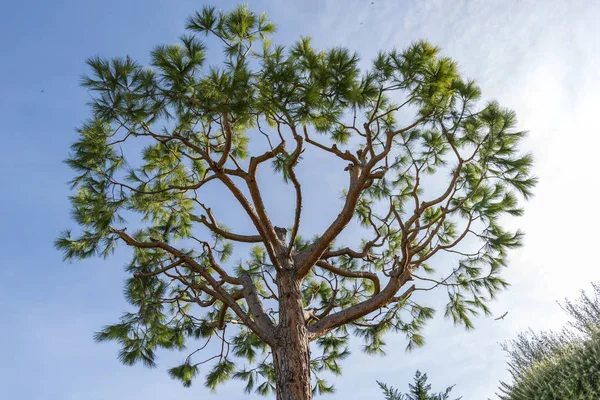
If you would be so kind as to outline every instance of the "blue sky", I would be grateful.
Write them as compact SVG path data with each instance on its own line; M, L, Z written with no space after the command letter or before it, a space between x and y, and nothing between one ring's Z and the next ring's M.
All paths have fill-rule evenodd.
M536 154L536 175L541 179L534 199L528 203L526 217L506 222L527 232L525 247L513 253L505 276L513 286L491 306L496 315L509 311L504 322L480 317L472 333L454 327L440 315L427 327L427 346L407 355L402 337L389 337L388 357L368 357L357 351L343 364L344 374L336 380L337 394L328 398L360 399L381 398L375 379L404 389L417 368L427 372L435 388L456 384L455 393L469 400L491 397L499 379L506 378L503 355L498 343L529 327L536 329L557 327L565 320L556 302L600 279L600 262L595 258L600 217L596 207L600 186L597 161L600 138L597 107L600 102L600 32L595 23L600 17L600 3L593 1L478 0L464 1L423 0L418 2L384 0L314 1L277 1L249 2L255 11L266 11L278 25L277 41L288 43L301 35L313 36L316 47L344 45L359 52L366 62L380 49L402 48L420 37L431 41L459 63L462 74L477 80L486 99L495 99L518 112L520 127L532 132L524 146ZM0 121L0 218L0 381L3 397L29 399L156 399L237 398L241 393L241 383L226 384L213 395L198 382L188 390L169 378L164 370L181 359L178 355L162 354L159 368L123 367L116 359L116 345L94 343L91 335L103 325L115 321L126 307L122 294L124 250L108 261L96 260L66 265L51 244L61 230L73 225L69 218L68 190L69 170L62 164L75 137L74 129L87 117L88 94L77 85L87 57L98 54L109 57L127 55L144 62L154 45L174 42L182 32L186 17L205 3L197 1L39 1L2 2L0 6ZM335 183L335 173L324 174L326 163L312 166L304 173L323 176L323 187ZM311 214L308 223L318 227L321 215ZM235 3L227 1L212 3L227 10ZM429 304L439 304L441 299L434 296Z

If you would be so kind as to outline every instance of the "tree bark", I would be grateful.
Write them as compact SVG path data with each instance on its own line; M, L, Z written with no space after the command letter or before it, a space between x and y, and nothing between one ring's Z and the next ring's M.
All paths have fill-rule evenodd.
M305 322L300 279L296 277L295 271L285 270L280 276L278 282L280 296L279 303L279 324L277 330L276 344L273 348L273 359L276 378L276 400L312 400L312 394L310 378L310 355L308 330Z

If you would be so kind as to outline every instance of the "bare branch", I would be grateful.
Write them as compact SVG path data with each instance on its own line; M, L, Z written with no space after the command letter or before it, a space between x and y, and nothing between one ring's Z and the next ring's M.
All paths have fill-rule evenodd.
M292 128L297 145L295 150L287 164L287 168L290 179L294 186L296 194L296 201L294 221L291 235L288 246L288 257L290 256L299 228L302 209L302 195L301 186L294 171L294 167L296 164L302 151L303 143L302 137L296 133L295 127Z
M244 235L232 233L221 228L217 226L214 218L210 212L210 209L207 209L207 213L209 213L210 222L207 220L205 215L200 216L200 222L204 224L205 226L218 235L230 240L247 243L258 243L263 242L263 238L259 235Z
M182 264L183 260L180 259L168 265L153 272L149 273L138 273L134 274L134 278L142 278L156 276L160 274L168 271Z
M380 289L380 284L379 277L375 273L364 271L352 271L337 267L323 260L318 260L316 265L329 271L337 275L352 278L368 279L372 281L374 286L374 294L379 293Z
M313 140L309 137L306 125L303 126L304 136L306 142L316 147L333 154L344 160L349 161L355 164L359 165L359 160L352 154L348 151L343 152L336 147L335 143L332 147L328 147L320 143Z

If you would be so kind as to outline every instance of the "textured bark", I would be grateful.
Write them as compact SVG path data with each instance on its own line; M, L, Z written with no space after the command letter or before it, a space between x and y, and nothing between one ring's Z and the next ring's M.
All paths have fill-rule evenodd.
M273 357L276 379L277 400L307 400L312 399L312 393L310 379L310 361L308 332L304 317L300 281L295 275L294 271L286 270L281 276L278 283L280 296L279 303L280 320L277 330L277 343L273 350Z

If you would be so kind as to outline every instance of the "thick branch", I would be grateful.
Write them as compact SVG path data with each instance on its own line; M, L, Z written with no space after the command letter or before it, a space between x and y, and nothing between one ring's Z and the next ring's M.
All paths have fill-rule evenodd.
M285 142L280 143L276 148L257 157L251 158L248 172L233 170L233 171L221 168L203 149L195 145L183 136L176 135L177 138L200 154L205 160L213 171L216 177L222 181L242 206L265 242L265 247L276 267L278 267L276 255L276 249L279 245L272 225L269 219L256 182L256 169L259 164L275 156L284 150ZM241 191L228 175L233 175L238 176L244 179L249 189L255 209Z
M280 244L274 228L267 214L265 206L256 179L256 172L259 164L277 156L277 155L285 150L285 142L282 141L276 148L257 157L251 157L249 165L248 174L245 180L253 202L255 206L259 221L262 225L262 229L263 237L273 246L279 251ZM276 267L280 267L277 262L276 252L274 251L269 254Z
M410 280L410 271L406 268L402 274L393 274L383 290L369 298L355 305L325 317L308 328L311 341L316 339L326 334L327 332L365 316L372 312L385 306L393 301L399 301L407 298L415 289L414 285L410 287L407 291L400 296L394 297L397 292L404 284Z
M302 137L297 134L295 128L292 128L297 145L295 150L287 164L288 173L296 192L296 201L294 221L291 235L288 246L288 256L290 255L299 229L302 206L302 193L301 186L294 171L294 167L298 161L300 155L302 151L303 141Z
M217 328L221 330L225 329L226 322L225 320L227 312L228 306L227 304L224 304L219 312L217 320ZM243 293L240 291L231 294L231 297L236 300L239 300L243 298Z
M329 247L333 241L352 219L356 206L367 183L371 177L370 172L376 165L388 155L392 148L394 136L412 128L420 123L424 117L405 128L394 132L388 131L386 135L386 141L383 150L369 161L366 165L360 166L356 164L350 165L348 168L350 172L350 186L342 210L338 216L318 240L301 254L300 276L305 276Z
M225 140L223 152L217 164L220 168L224 166L229 156L231 150L233 133L227 113L224 113L222 117L222 124L224 132Z
M254 320L244 311L230 293L228 293L206 269L188 255L173 247L165 243L160 241L142 242L135 239L121 230L114 228L110 228L111 232L117 234L127 245L139 248L159 248L181 259L191 268L202 276L212 288L213 295L233 310L239 318L263 340L269 344L273 343L274 330L272 329L272 325L265 325L262 318ZM254 301L246 299L249 306ZM251 311L256 317L256 312L252 310ZM248 290L245 284L243 290ZM261 311L257 310L259 315Z
M333 222L326 230L320 238L299 255L300 266L299 271L300 276L305 276L316 262L320 259L333 241L352 219L357 204L359 200L363 187L367 180L368 174L363 172L358 166L352 166L350 173L350 188L341 212Z
M240 279L243 286L243 293L249 309L251 313L259 324L268 328L270 332L275 330L275 326L265 311L262 303L258 296L256 287L253 282L249 274L244 274Z

